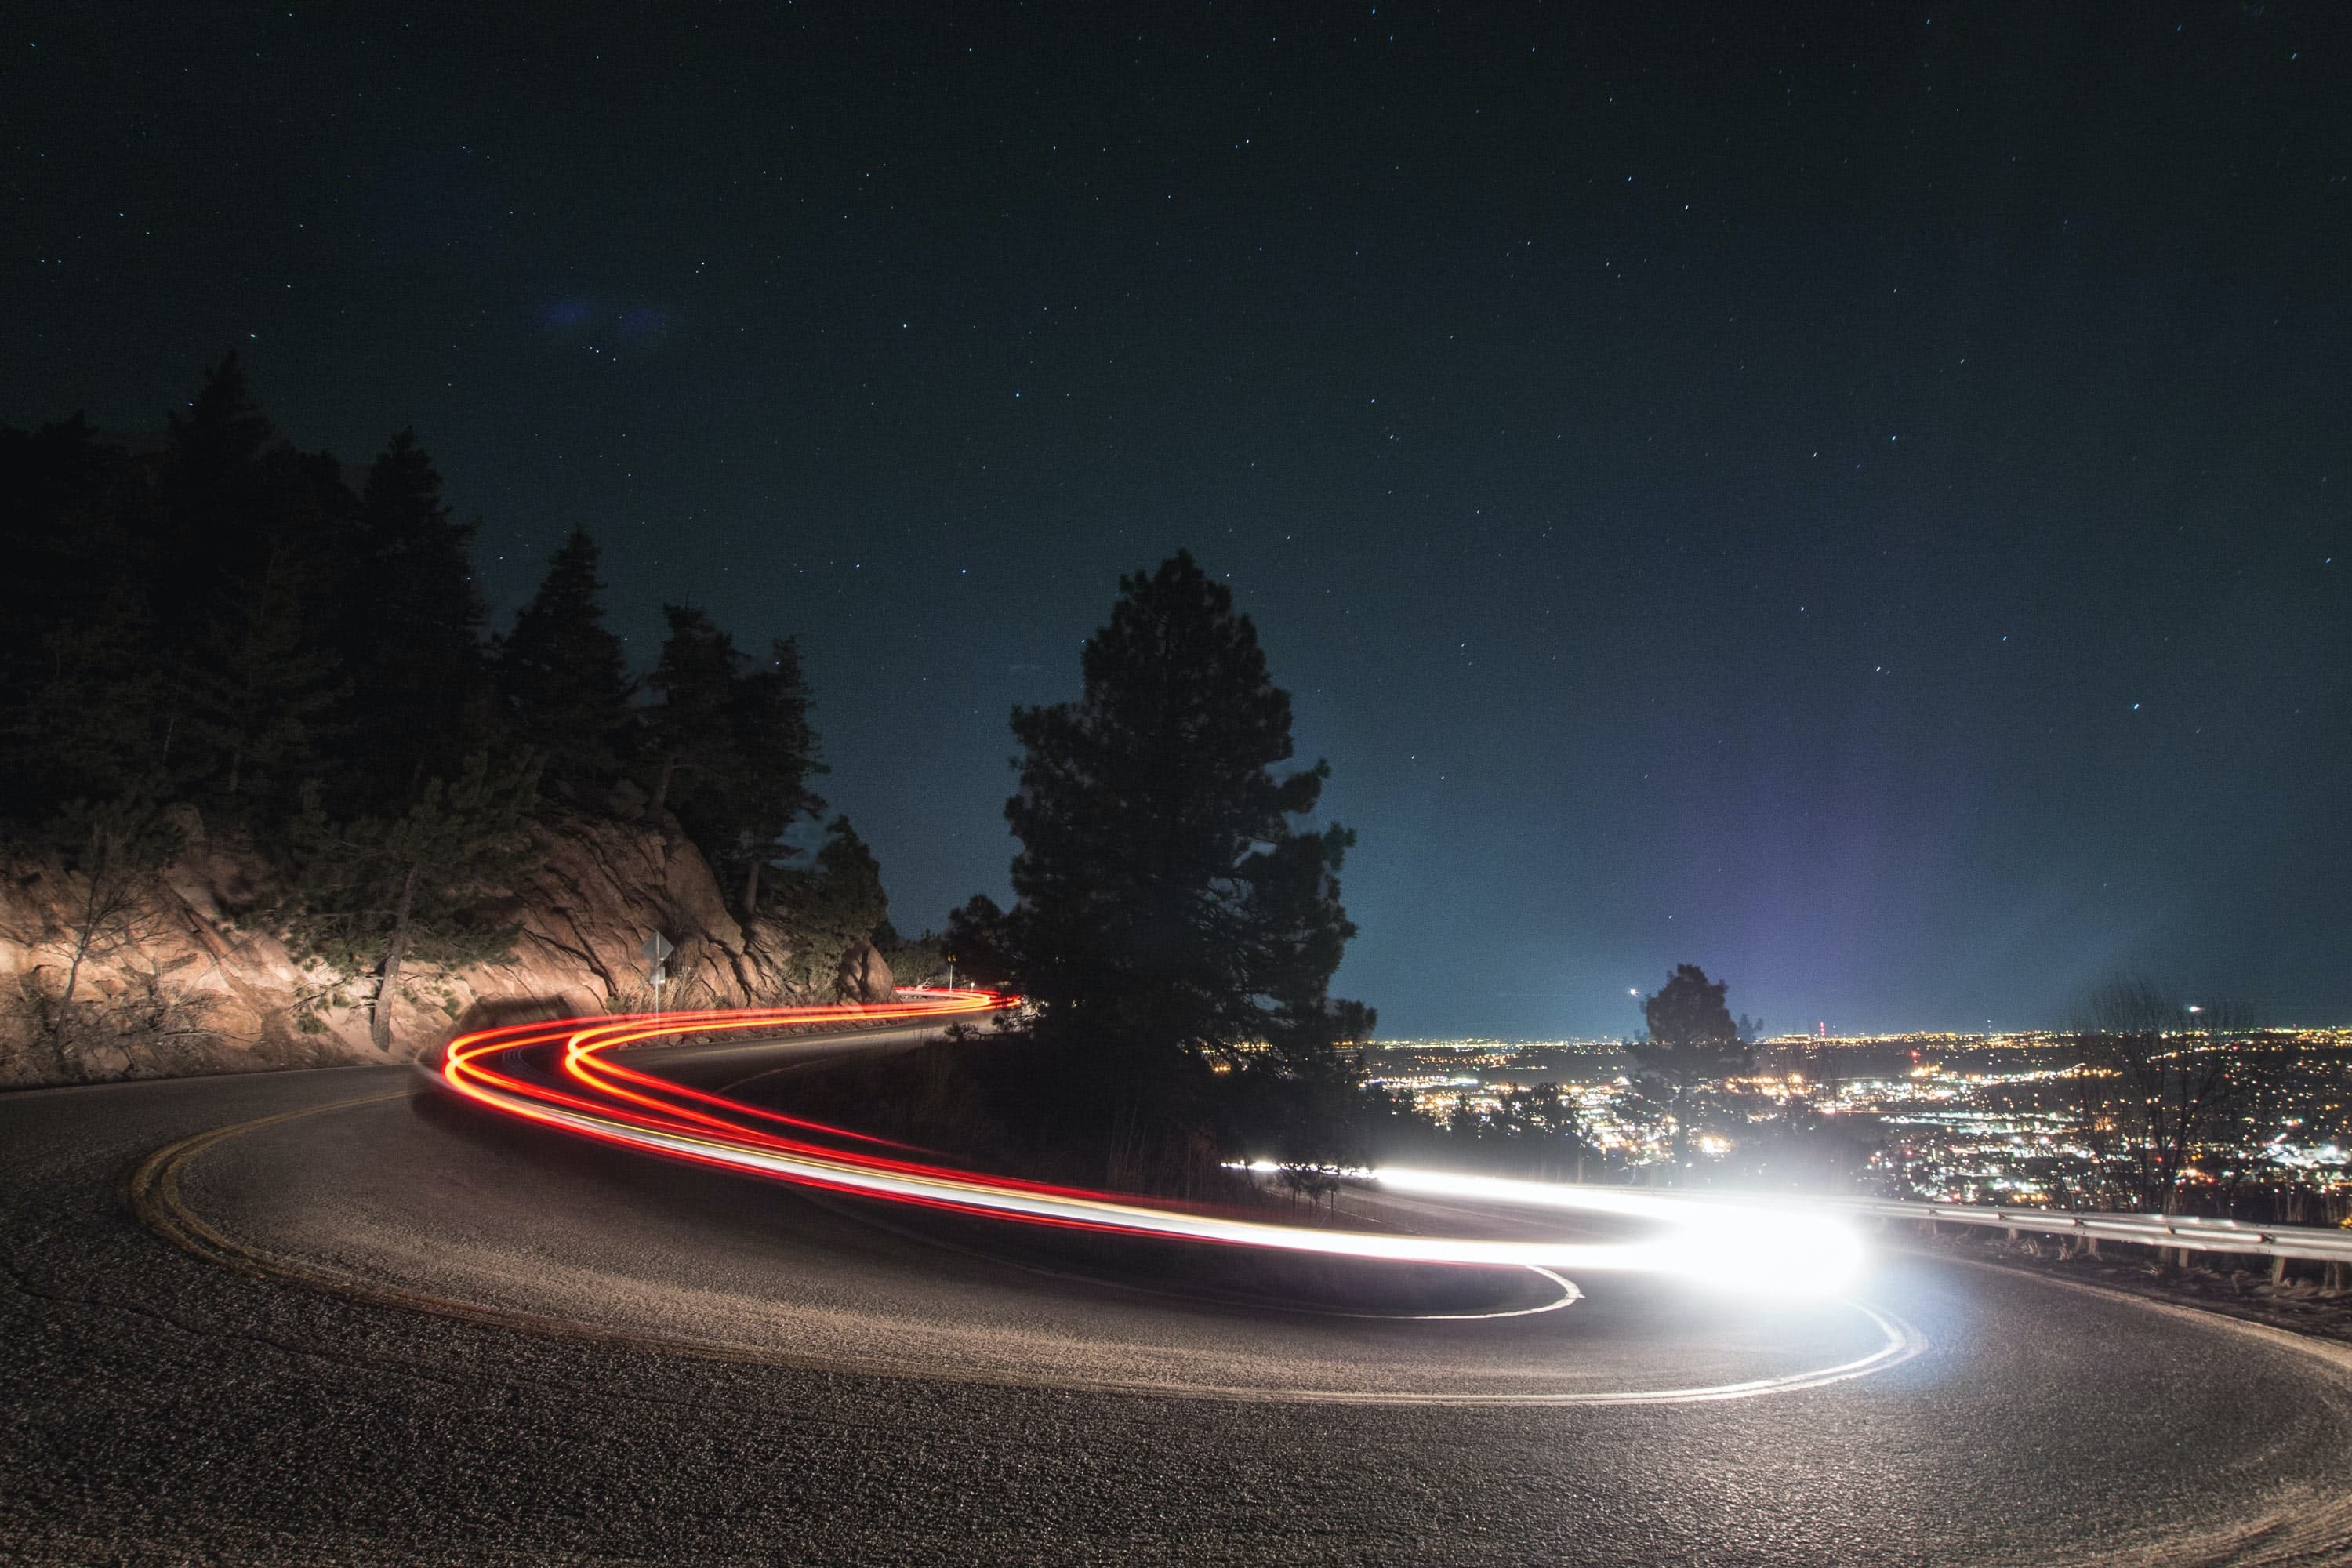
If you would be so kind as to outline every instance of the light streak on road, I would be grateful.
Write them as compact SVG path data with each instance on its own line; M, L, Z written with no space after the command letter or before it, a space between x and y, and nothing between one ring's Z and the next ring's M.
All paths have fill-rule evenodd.
M448 1089L489 1110L623 1147L828 1190L1060 1227L1402 1263L1665 1274L1763 1295L1835 1294L1857 1268L1861 1248L1851 1228L1824 1216L1655 1194L1399 1169L1370 1173L1388 1190L1524 1208L1576 1211L1651 1227L1647 1239L1518 1241L1360 1232L1276 1224L1154 1203L1131 1195L1035 1183L932 1163L922 1151L698 1090L612 1059L607 1053L651 1042L860 1024L942 1024L1000 1011L1016 1000L980 990L904 991L893 1004L726 1010L572 1019L480 1031L452 1039L434 1070Z

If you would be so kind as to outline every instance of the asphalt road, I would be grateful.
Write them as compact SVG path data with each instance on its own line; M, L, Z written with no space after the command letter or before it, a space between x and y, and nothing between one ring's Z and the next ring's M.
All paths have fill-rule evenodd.
M1584 1299L1549 1311L1429 1321L1291 1311L1073 1278L996 1231L914 1234L864 1208L488 1122L392 1069L357 1068L11 1094L0 1112L0 1562L79 1563L2342 1563L2352 1556L2352 1356L2272 1331L2008 1273L1896 1256L1878 1260L1849 1304L1786 1309L1628 1279L1582 1279ZM164 1241L135 1213L126 1184L144 1166L147 1205L213 1259ZM1497 1287L1496 1311L1549 1299L1524 1281ZM1822 1377L1876 1355L1866 1376Z

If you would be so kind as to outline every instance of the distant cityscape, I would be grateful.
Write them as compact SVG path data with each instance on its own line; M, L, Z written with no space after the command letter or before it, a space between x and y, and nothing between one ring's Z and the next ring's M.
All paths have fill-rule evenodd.
M1697 1178L1721 1183L1852 1190L1928 1201L2093 1208L2104 1188L2102 1173L2134 1152L2117 1144L2105 1075L2084 1063L2078 1039L2059 1031L1921 1033L1851 1037L1783 1036L1758 1042L1751 1075L1722 1080L1692 1128ZM2194 1142L2181 1175L2183 1209L2225 1215L2251 1207L2265 1218L2342 1224L2352 1208L2352 1028L2252 1030L2241 1047L2264 1063L2258 1090L2241 1096L2215 1132ZM1586 1180L1664 1180L1671 1165L1671 1121L1640 1086L1638 1064L1616 1040L1512 1041L1471 1037L1376 1042L1365 1051L1367 1078L1443 1123L1473 1130L1506 1116L1507 1095L1556 1085L1580 1124Z

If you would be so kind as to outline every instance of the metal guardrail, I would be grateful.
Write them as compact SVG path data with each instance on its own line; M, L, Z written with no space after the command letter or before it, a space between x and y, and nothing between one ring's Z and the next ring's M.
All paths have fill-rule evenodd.
M1954 1223L2078 1238L2129 1242L2158 1247L2352 1264L2352 1230L2294 1226L2255 1226L2209 1217L2110 1212L2089 1212L1862 1199L1822 1199L1821 1207L1857 1216L1920 1222Z

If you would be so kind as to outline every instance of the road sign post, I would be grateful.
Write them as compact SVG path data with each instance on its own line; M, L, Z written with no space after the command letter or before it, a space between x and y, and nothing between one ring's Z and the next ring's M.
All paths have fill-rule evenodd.
M640 952L648 965L649 980L653 992L653 1011L657 1016L661 1011L661 991L667 978L665 962L675 951L674 944L660 931L650 934L641 945Z

